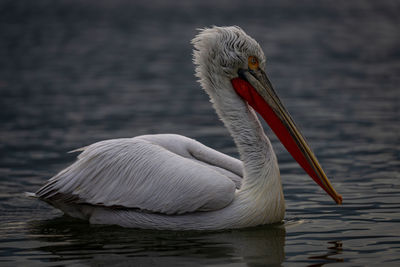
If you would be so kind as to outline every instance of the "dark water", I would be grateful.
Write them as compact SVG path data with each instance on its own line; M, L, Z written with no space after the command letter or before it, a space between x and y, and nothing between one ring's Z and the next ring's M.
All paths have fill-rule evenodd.
M69 265L84 266L212 265L241 266L283 265L288 266L320 266L326 264L353 266L400 266L400 48L400 6L398 1L204 1L196 4L186 1L94 1L3 1L0 8L0 266L51 266ZM58 211L40 202L24 198L21 192L37 190L48 178L73 161L74 156L65 152L100 140L152 133L178 133L194 138L229 155L238 156L234 145L193 76L190 41L198 27L213 25L239 25L260 42L268 58L267 72L286 106L302 129L336 188L343 195L344 205L338 206L313 183L266 128L278 154L287 203L287 212L284 224L240 230L217 232L168 232L146 231L109 226L95 226L65 217Z

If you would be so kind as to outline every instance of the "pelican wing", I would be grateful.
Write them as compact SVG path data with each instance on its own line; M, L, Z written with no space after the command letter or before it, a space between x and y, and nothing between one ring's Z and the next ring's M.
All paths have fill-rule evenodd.
M106 140L91 145L81 149L82 153L78 157L77 161L49 180L36 194L44 200L51 202L84 203L112 207L135 208L148 211L169 214L179 214L201 210L216 210L224 207L233 201L236 188L240 187L243 167L241 161L220 153L193 140L179 135L148 135L133 138Z

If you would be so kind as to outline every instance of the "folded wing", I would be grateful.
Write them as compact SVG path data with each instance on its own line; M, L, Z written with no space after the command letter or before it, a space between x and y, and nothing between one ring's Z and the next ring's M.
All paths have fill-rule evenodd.
M218 210L230 204L233 200L236 188L240 187L242 172L242 163L238 160L218 152L191 139L177 135L149 135L132 138L116 139L98 142L82 149L82 153L78 157L77 161L49 180L35 195L49 202L74 203L83 203L110 207L131 208L166 214L180 214L197 211Z

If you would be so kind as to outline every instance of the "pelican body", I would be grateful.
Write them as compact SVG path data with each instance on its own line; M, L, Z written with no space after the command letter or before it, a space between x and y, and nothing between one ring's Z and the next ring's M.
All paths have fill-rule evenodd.
M274 223L282 221L285 213L285 204L277 158L255 112L260 114L294 158L313 179L340 205L342 199L332 186L313 153L275 92L265 73L265 56L258 43L238 27L215 27L203 29L193 40L196 74L202 87L209 96L214 108L233 138L240 155L240 160L225 155L189 138L172 134L146 135L136 137L101 141L80 149L77 161L53 177L33 195L60 209L68 215L87 220L94 224L111 224L134 228L176 230L215 230L241 228Z

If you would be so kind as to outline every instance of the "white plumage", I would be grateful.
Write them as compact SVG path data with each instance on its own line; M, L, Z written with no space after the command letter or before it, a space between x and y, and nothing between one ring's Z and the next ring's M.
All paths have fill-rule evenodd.
M112 207L136 208L142 210L167 214L181 214L190 212L211 210L223 208L233 200L236 187L235 183L240 187L242 171L242 166L241 162L211 149L191 139L178 135L167 134L163 135L150 135L133 138L118 139L102 141L91 145L83 149L76 162L51 179L48 184L37 193L41 196L52 201L82 203Z
M240 154L241 161L228 156L207 147L192 139L177 135L148 135L130 138L101 141L81 149L77 161L49 180L35 195L70 215L98 224L115 224L127 227L154 229L187 230L212 230L253 226L281 221L284 217L285 205L277 160L272 148L253 109L238 94L233 88L231 80L237 77L239 69L248 69L248 56L254 56L259 60L260 68L265 68L265 57L258 43L237 27L215 27L203 30L193 39L196 74L203 88L209 95L215 109L234 139Z

